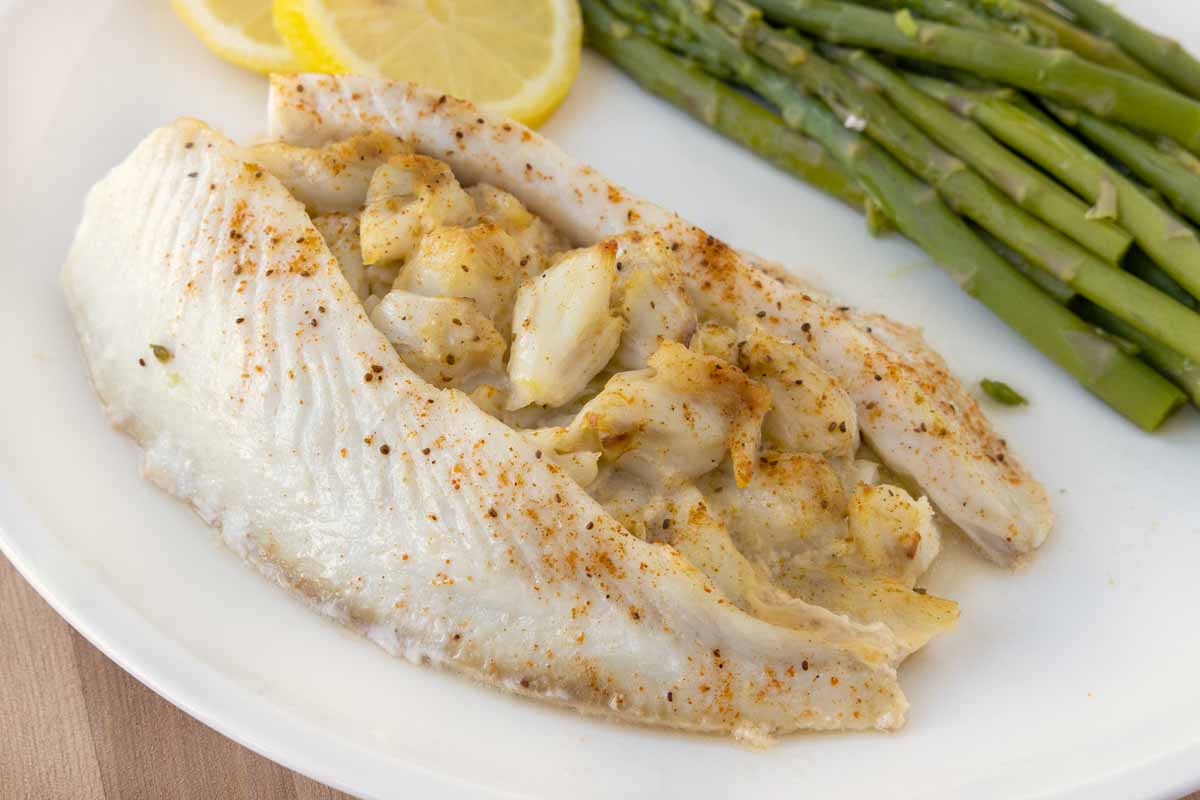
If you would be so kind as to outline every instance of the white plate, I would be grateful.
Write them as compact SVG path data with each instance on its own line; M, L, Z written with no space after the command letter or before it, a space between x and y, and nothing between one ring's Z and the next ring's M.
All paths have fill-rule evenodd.
M22 573L84 635L152 688L203 721L263 754L330 784L367 796L721 797L857 796L1166 798L1200 786L1200 579L1200 416L1187 410L1154 437L1139 432L1098 403L965 296L918 251L901 240L871 240L857 215L773 170L655 100L591 55L567 103L546 128L547 134L609 176L736 244L787 262L810 264L842 298L922 326L965 382L986 376L1008 380L1033 400L1027 410L990 409L995 422L1052 493L1060 525L1032 566L1014 576L960 552L940 563L931 585L962 603L962 623L901 669L914 710L900 734L795 736L766 752L749 752L726 741L604 723L507 697L437 671L410 666L319 617L241 564L185 507L140 480L135 446L107 428L87 382L56 281L87 188L153 128L181 115L198 116L239 137L262 131L266 82L215 60L175 20L164 2L23 3L0 8L0 160L4 195L0 234L0 544ZM1200 23L1177 2L1144 0L1132 11L1200 47Z

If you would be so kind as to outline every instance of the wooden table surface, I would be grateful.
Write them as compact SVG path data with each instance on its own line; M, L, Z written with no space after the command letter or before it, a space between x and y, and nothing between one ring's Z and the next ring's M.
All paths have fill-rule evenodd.
M197 722L139 683L81 637L36 594L4 557L0 556L0 683L0 797L4 800L138 800L203 800L249 798L260 800L325 800L349 797L263 758ZM1199 792L1183 800L1200 800Z
M38 596L4 557L0 556L0 675L0 797L4 800L159 800L217 800L247 798L266 800L328 800L349 797L267 760L187 716L126 673L81 637Z

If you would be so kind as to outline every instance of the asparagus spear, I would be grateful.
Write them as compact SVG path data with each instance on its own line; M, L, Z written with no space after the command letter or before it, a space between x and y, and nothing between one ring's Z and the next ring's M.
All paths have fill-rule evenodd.
M1031 265L1011 248L986 231L974 226L973 230L978 235L996 252L1007 261L1010 265L1058 302L1066 305L1077 296L1075 290L1054 276Z
M798 89L786 77L743 52L733 40L712 26L698 26L691 41L669 40L670 45L696 59L708 71L722 77L731 75L779 107L786 121L818 141L854 175L895 222L899 230L923 248L968 292L1106 403L1144 429L1153 431L1185 399L1176 387L1141 362L1125 354L1011 268L942 203L937 194L870 141L843 126L836 115ZM622 53L643 51L647 43L622 26L599 0L581 0L591 46L633 68L646 62ZM673 10L683 21L695 21L695 14L685 0L673 4Z
M847 126L859 127L920 178L935 186L952 208L977 223L1033 263L1144 332L1200 361L1200 316L1168 296L1088 252L1056 230L1027 213L961 161L939 148L882 97L861 87L846 71L817 54L802 37L781 32L762 21L760 11L741 0L711 0L711 21L694 12L695 26L720 24L730 35L739 36L743 47L777 69L798 79L808 90L823 98ZM875 62L877 75L887 69ZM862 53L858 63L866 63L869 57Z
M650 92L665 99L718 132L819 189L860 210L866 212L867 196L855 179L830 156L821 145L791 129L775 114L734 89L648 41L631 36L627 46L613 51L611 58Z
M1200 152L1200 103L1169 89L1113 69L1090 62L1068 51L1022 44L1007 37L914 19L906 10L892 14L835 0L754 0L772 19L804 30L835 43L865 47L962 69L986 78L1032 91L1148 131L1168 136L1194 152Z
M1195 310L1200 310L1200 301L1191 295L1170 276L1149 258L1136 244L1129 251L1123 263L1125 269L1139 278L1169 295L1179 302Z
M1059 4L1071 11L1081 23L1093 31L1114 41L1139 61L1180 89L1193 97L1200 98L1200 62L1184 50L1178 42L1150 31L1098 0L1056 0Z
M1036 283L1059 303L1068 304L1087 320L1097 326L1099 331L1109 336L1116 346L1129 355L1138 355L1185 392L1195 405L1200 408L1200 363L1191 360L1142 333L1110 312L1076 295L1067 285L1033 268L1017 254L984 231L982 237L1015 268Z
M1128 55L1110 40L1095 35L1078 27L1057 13L1027 0L976 0L980 5L1008 18L1021 20L1038 35L1037 44L1058 46L1072 51L1090 61L1135 75L1148 81L1158 83L1162 82L1156 75Z
M1039 165L1100 209L1107 205L1114 216L1119 213L1119 224L1130 232L1143 251L1194 296L1200 296L1200 243L1192 229L1144 194L1138 186L1111 167L1049 119L1016 104L995 93L975 92L947 82L923 76L911 75L910 83L979 123L1001 141Z
M1080 310L1083 315L1099 326L1135 344L1141 351L1142 358L1173 382L1188 395L1194 405L1200 408L1200 363L1182 356L1175 351L1144 335L1128 324L1101 308L1085 301L1086 305Z
M1015 268L1032 280L1057 301L1069 305L1087 320L1097 326L1099 331L1109 336L1116 346L1129 355L1138 355L1186 393L1195 405L1200 408L1200 363L1191 360L1142 333L1110 312L1076 295L1068 286L1035 269L1005 245L984 232L982 237Z
M1159 151L1154 145L1123 127L1096 117L1086 112L1074 111L1048 101L1045 106L1062 123L1074 129L1126 166L1133 174L1162 194L1174 208L1195 222L1200 223L1200 175L1179 168L1179 161Z
M859 0L873 6L898 11L907 9L927 19L965 28L999 34L1013 34L1025 39L1033 38L1035 34L1027 29L1017 33L1012 26L1012 20L1003 20L977 12L961 0Z
M899 11L907 8L927 19L955 26L1010 36L1019 41L1044 47L1060 47L1074 52L1089 61L1129 73L1155 83L1163 83L1156 75L1126 54L1115 44L1078 27L1060 15L1025 0L977 0L971 5L961 0L870 0L871 5ZM972 5L985 9L988 14L975 11Z
M895 107L938 144L975 168L1017 204L1109 262L1119 263L1132 242L1129 234L1110 222L1089 218L1087 206L1074 195L996 141L974 122L960 117L912 86L901 76L861 51L832 51L837 59L882 88Z
M1171 140L1164 137L1156 137L1154 142L1159 151L1175 160L1182 167L1193 174L1200 176L1200 159Z

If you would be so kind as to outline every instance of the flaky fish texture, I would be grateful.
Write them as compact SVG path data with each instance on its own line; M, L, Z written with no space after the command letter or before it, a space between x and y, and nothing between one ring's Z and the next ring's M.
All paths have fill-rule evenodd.
M581 246L628 231L657 232L669 242L685 273L688 291L703 317L733 326L758 324L768 332L803 345L808 356L837 379L855 403L862 435L892 470L917 482L944 516L956 523L993 561L1012 565L1041 545L1054 523L1047 496L991 427L972 398L915 331L880 317L858 313L816 292L783 271L737 251L667 211L627 193L534 132L460 101L412 85L359 77L309 74L273 77L269 109L271 136L292 144L316 146L378 129L397 135L417 151L446 161L463 183L485 182L506 190Z
M396 655L449 668L511 691L622 719L754 738L799 729L890 729L902 724L906 705L894 668L906 650L881 623L863 624L798 599L759 592L731 599L673 547L645 542L628 533L528 437L487 415L458 390L435 388L407 367L375 326L301 203L268 171L203 123L185 119L156 131L92 190L61 278L95 388L113 423L142 445L147 477L191 504L248 562ZM910 357L863 333L856 318L809 299L745 264L734 252L651 206L634 200L524 129L414 88L308 76L275 83L275 130L291 142L312 142L381 126L461 169L466 180L489 180L512 190L583 243L638 222L660 224L678 244L702 296L732 299L731 309L765 309L770 327L801 338L801 321L813 323L812 353L838 370L856 395L883 450L943 494L961 487L1005 556L1021 552L1040 535L1012 506L1039 497L1012 459L992 460L1004 451L939 365ZM945 434L913 433L915 407ZM967 475L1003 483L1002 489L967 491ZM701 545L734 558L719 531ZM769 607L779 625L754 617L742 607ZM928 400L918 407L902 397L919 386ZM687 501L695 517L710 518L697 495Z

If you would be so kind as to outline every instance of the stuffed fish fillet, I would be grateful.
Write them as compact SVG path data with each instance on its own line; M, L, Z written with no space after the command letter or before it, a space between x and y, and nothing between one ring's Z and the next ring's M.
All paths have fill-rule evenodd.
M524 126L496 118L464 102L408 85L361 77L309 75L273 76L269 106L270 135L288 143L315 146L374 130L393 132L419 151L446 161L464 182L485 181L512 193L578 243L589 243L630 230L653 230L670 240L702 311L731 323L752 319L768 330L804 345L810 356L840 381L856 403L862 434L891 469L918 482L936 506L996 562L1011 565L1040 546L1054 523L1046 494L996 435L974 401L917 332L879 317L857 313L792 280L782 271L748 258L666 210L632 196Z
M609 183L524 127L415 86L307 75L273 79L269 118L277 144L241 148L201 122L185 119L156 131L91 191L61 278L95 388L112 421L143 447L145 476L187 502L249 563L395 655L441 666L507 690L622 719L761 740L800 729L894 729L908 706L897 682L897 664L957 618L955 604L911 590L939 547L927 500L879 482L877 467L857 457L859 429L891 469L908 476L993 559L1010 564L1039 545L1052 523L1044 493L996 438L973 402L913 331L884 319L853 312Z
M113 422L144 447L146 477L191 503L245 559L327 612L407 660L436 663L514 691L620 717L696 730L756 734L805 728L895 728L907 708L896 682L896 652L860 642L863 627L815 606L803 606L805 631L774 626L740 611L672 548L633 538L529 441L478 409L462 392L434 388L413 373L374 327L303 208L274 177L239 157L237 147L196 121L182 121L155 132L92 191L62 279L95 386Z

